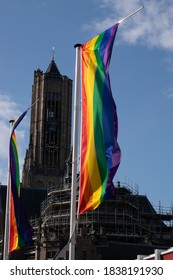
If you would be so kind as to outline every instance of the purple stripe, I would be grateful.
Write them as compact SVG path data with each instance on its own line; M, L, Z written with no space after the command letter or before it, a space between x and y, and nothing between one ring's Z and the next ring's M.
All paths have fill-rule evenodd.
M12 132L13 134L13 132L17 127L20 123L27 113L29 109L29 107L18 119L14 121Z
M115 37L118 27L119 24L115 24L114 26L109 29L105 31L105 33L109 33L109 40L107 41L106 48L104 54L103 62L105 67L105 72L108 73L111 55L114 42Z
M118 121L117 114L116 105L113 98L111 88L109 74L109 68L112 51L113 46L116 33L118 28L118 23L112 27L104 32L103 38L100 47L100 51L99 49L101 59L102 59L105 77L103 93L103 97L102 101L103 101L102 115L103 125L104 137L104 141L106 156L108 164L108 169L109 171L107 183L106 190L104 198L108 198L111 197L115 189L112 181L120 163L121 155L121 151L117 141L118 131Z

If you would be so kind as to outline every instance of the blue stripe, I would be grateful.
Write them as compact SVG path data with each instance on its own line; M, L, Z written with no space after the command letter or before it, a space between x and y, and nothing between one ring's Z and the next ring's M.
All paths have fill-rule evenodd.
M108 164L108 168L109 170L112 166L112 153L114 145L114 112L112 95L110 87L109 75L106 71L106 67L105 63L109 65L109 63L111 56L110 50L112 50L112 48L111 47L108 51L108 56L106 62L105 59L105 53L108 46L108 43L112 34L112 30L111 28L106 31L105 32L100 48L100 57L101 57L105 72L105 78L103 92L103 97L102 102L103 100L103 106L102 111L103 109L102 116L103 125L104 139L104 144L106 156ZM112 42L114 38L115 37L112 38Z

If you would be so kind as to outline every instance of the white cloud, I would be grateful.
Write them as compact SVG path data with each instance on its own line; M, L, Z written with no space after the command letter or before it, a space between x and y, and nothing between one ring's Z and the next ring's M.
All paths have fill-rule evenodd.
M3 168L0 168L0 184L6 185L7 183L7 173L6 171L5 173ZM6 163L5 161L3 165L4 165L5 167ZM1 159L1 163L2 165L2 161Z
M0 118L6 121L8 121L12 119L12 118L14 119L18 116L19 116L21 112L20 111L18 108L18 106L15 102L14 103L11 99L7 94L1 93L0 94Z
M149 47L156 47L168 50L173 51L173 10L173 4L172 0L147 0L143 1L131 0L99 0L100 8L105 10L105 14L108 15L103 20L99 19L95 19L90 25L85 25L84 28L90 29L97 34L103 31L114 24L118 21L144 5L144 9L139 12L132 17L122 23L119 28L120 29L118 34L120 39L125 42L130 44L134 44L139 43L147 45Z
M1 141L0 150L0 181L2 184L6 184L7 180L8 157L9 151L10 126L9 121L10 119L14 119L19 116L20 116L22 112L19 108L19 105L12 101L9 95L0 92L0 137ZM19 159L20 169L22 168L23 159L25 151L24 144L25 135L25 131L23 128L26 124L26 120L21 122L21 127L17 128L16 135L18 146Z

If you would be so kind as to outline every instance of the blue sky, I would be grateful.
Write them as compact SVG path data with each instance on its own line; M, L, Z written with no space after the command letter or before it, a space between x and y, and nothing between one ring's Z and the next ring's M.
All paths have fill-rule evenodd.
M146 0L142 1L132 0L75 0L71 1L57 0L8 0L4 1L0 0L1 7L0 12L0 135L1 142L0 149L0 182L5 185L7 181L9 127L8 121L17 117L30 105L33 80L33 73L38 67L45 71L50 63L53 45L55 49L55 61L62 75L66 75L74 81L75 54L74 43L84 43L132 12L144 5L144 9L137 14L122 23L119 27L114 46L110 69L111 85L118 111L119 123L119 142L122 152L122 160L118 171L115 177L115 181L119 180L127 183L138 189L140 194L146 194L154 205L172 206L173 200L173 131L172 127L173 113L173 7L172 0ZM28 143L29 125L29 113L18 128L17 133L20 161L21 168Z

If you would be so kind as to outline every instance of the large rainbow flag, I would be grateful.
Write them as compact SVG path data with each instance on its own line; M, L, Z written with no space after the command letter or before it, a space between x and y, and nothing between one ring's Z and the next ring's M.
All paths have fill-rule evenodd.
M29 222L26 218L24 212L24 210L21 204L20 193L20 179L19 170L18 151L15 133L15 130L24 117L28 111L30 109L27 109L22 115L13 122L13 125L10 140L9 156L10 178L10 185L9 183L10 188L10 192L9 211L10 215L9 224L9 250L7 251L11 252L20 248L24 246L28 243L31 242L32 236L32 229Z
M112 181L120 163L121 153L117 140L118 128L118 123L116 106L112 95L109 74L109 67L115 36L118 28L118 24L115 24L114 26L82 45L82 127L81 146L80 183L80 187L78 213L81 214L89 210L97 208L104 199L109 198L114 190L114 187Z

